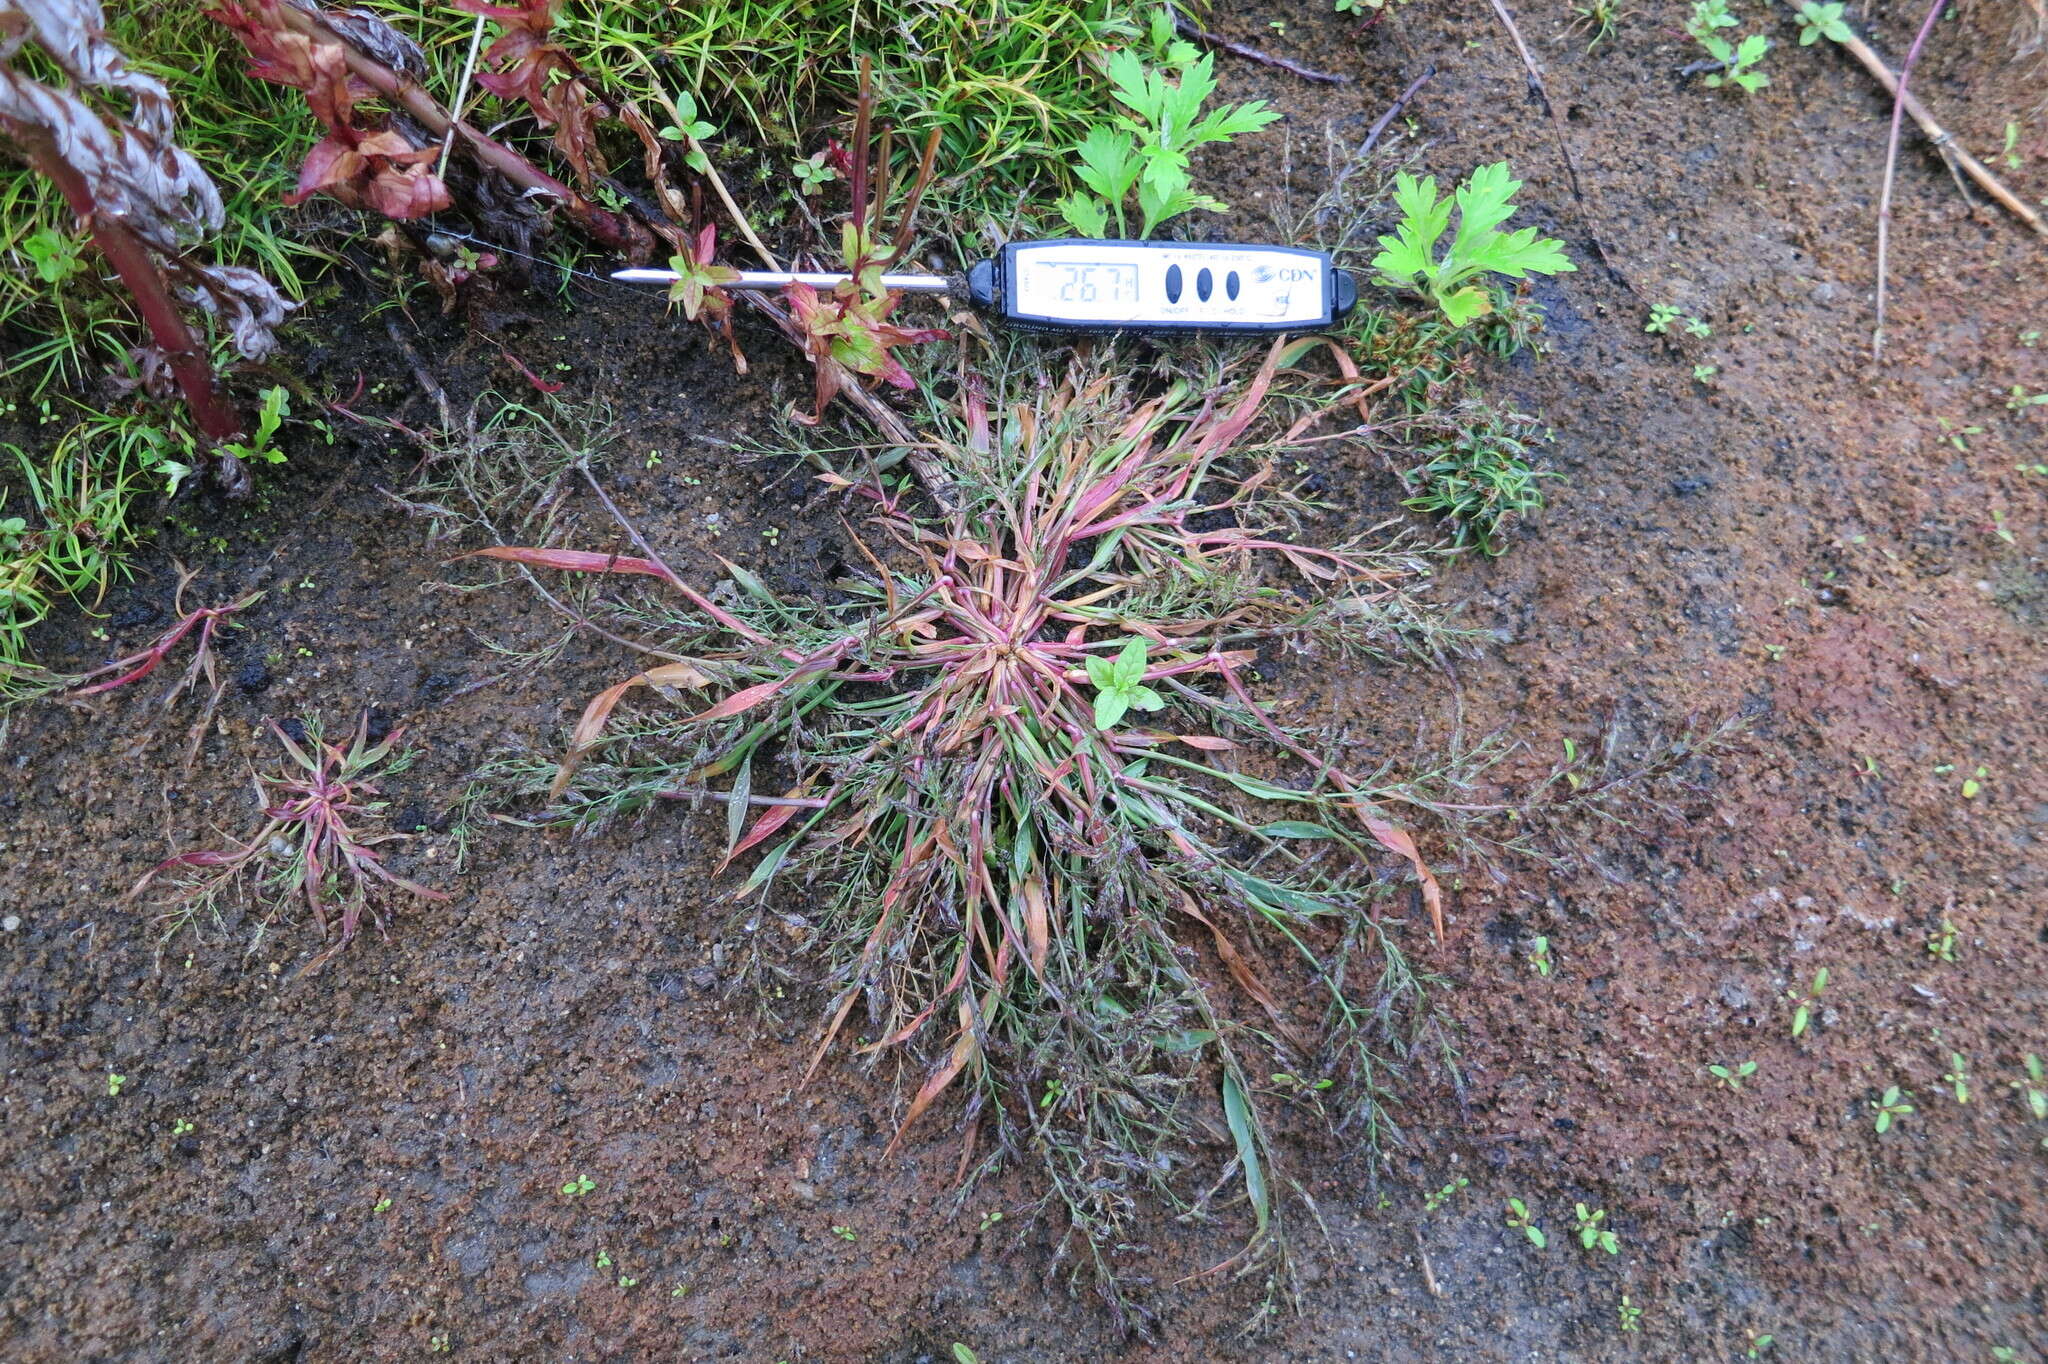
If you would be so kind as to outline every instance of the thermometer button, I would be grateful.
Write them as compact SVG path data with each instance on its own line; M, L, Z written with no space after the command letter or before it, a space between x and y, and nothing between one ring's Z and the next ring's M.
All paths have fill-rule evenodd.
M1213 291L1213 274L1209 268L1205 267L1197 273L1196 287L1198 299L1203 302L1207 302L1210 298Z
M1172 264L1167 270L1165 280L1166 295L1169 303L1177 303L1181 295L1183 284L1183 275L1181 267L1177 264Z
M1234 301L1238 298L1240 290L1240 277L1238 271L1232 270L1227 274L1225 284L1227 296L1230 300Z

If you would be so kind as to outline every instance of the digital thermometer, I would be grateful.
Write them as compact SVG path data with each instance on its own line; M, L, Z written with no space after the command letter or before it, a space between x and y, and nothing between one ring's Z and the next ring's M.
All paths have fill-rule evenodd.
M1057 239L1007 244L996 258L975 263L965 277L966 296L978 307L1022 328L1081 332L1136 331L1277 332L1327 328L1356 303L1356 284L1322 252L1282 246L1078 239ZM850 278L843 273L742 272L733 289L777 289L795 281L827 289ZM884 274L885 288L923 294L958 291L959 280L935 275ZM671 283L677 276L666 270L631 269L614 272L612 279L631 283Z

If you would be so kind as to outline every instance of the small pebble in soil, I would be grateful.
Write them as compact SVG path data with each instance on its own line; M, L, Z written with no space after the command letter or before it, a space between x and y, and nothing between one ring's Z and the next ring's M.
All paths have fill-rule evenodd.
M262 691L270 685L272 676L267 666L259 659L251 659L240 666L235 673L235 683L243 692L252 694Z
M1846 606L1849 602L1849 594L1847 588L1830 585L1819 588L1815 595L1817 603L1824 607L1833 607Z
M0 930L9 933L15 932L19 929L21 921L19 916L11 914L0 920Z

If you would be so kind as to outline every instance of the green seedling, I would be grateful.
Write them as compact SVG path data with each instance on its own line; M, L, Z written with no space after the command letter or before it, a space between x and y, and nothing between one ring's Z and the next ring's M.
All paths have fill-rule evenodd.
M173 1137L183 1136L195 1130L195 1125L187 1120L180 1118L174 1121L171 1131Z
M1968 439L1983 434L1984 428L1974 425L1964 425L1950 422L1947 418L1937 417L1936 421L1941 430L1944 439L1960 453L1969 453Z
M1529 955L1529 965L1541 977L1548 978L1552 973L1554 964L1550 949L1549 939L1545 936L1538 936L1533 939Z
M1131 708L1153 713L1165 707L1165 699L1145 683L1148 647L1144 638L1133 636L1126 641L1114 660L1098 655L1088 655L1084 661L1087 676L1095 688L1094 723L1099 730L1113 729Z
M1960 788L1962 797L1967 800L1976 798L1982 791L1984 782L1989 776L1988 768L1980 765L1975 768L1974 773L1963 781ZM2011 537L2006 535L2008 543L2012 543Z
M1585 51L1590 55L1601 43L1614 36L1619 20L1626 15L1614 0L1587 0L1572 6L1573 18L1566 31L1588 34L1588 41Z
M384 1196L375 1203L371 1210L373 1214L382 1214L389 1211L393 1205L392 1197Z
M1896 1085L1887 1087L1880 1099L1872 1102L1875 1131L1881 1135L1887 1132L1897 1120L1916 1111L1910 1101L1912 1093Z
M1461 1176L1440 1188L1425 1195L1425 1211L1434 1212L1441 1208L1460 1190L1469 1185L1469 1179Z
M1720 368L1711 364L1701 363L1694 366L1692 370L1692 376L1694 381L1705 387L1713 387Z
M992 1211L982 1214L979 1223L978 1230L985 1233L1001 1222L1006 1215L1000 1211Z
M1057 202L1062 219L1080 236L1107 237L1112 216L1119 236L1130 236L1126 200L1135 193L1140 237L1148 237L1164 222L1193 210L1223 211L1227 205L1194 191L1188 168L1192 150L1259 130L1281 116L1258 100L1204 112L1202 107L1216 88L1212 58L1188 43L1170 39L1172 21L1163 10L1155 22L1166 25L1163 35L1155 29L1155 44L1165 48L1164 64L1151 67L1130 47L1112 53L1105 66L1112 96L1129 111L1111 123L1095 125L1077 147L1074 174L1092 194L1073 193Z
M107 1093L109 1097L119 1097L123 1087L128 1081L127 1076L109 1072L107 1079Z
M1505 1222L1508 1227L1520 1230L1527 1241L1540 1251L1548 1245L1545 1233L1535 1225L1527 1207L1521 1198L1512 1197L1506 1200Z
M1937 929L1930 933L1925 945L1929 956L1945 963L1955 963L1959 956L1959 930L1948 915L1944 914Z
M1712 327L1698 317L1688 316L1686 320L1685 329L1686 333L1696 338L1707 338L1712 336Z
M683 144L685 164L700 174L710 172L711 164L702 143L719 135L719 128L700 116L694 97L688 90L675 92L673 100L677 121L661 128L659 135L662 139Z
M595 1267L602 1269L609 1269L613 1267L613 1260L606 1249L601 1248L594 1258Z
M1475 547L1490 557L1505 552L1507 528L1517 519L1544 506L1543 481L1558 475L1539 467L1539 445L1550 433L1529 415L1468 404L1446 418L1449 429L1425 437L1416 450L1423 461L1401 475L1412 494L1403 506L1448 520L1457 548Z
M1708 1071L1719 1082L1734 1091L1741 1091L1745 1082L1757 1071L1758 1063L1752 1060L1742 1062L1732 1068L1723 1064L1712 1064L1707 1067Z
M451 1349L451 1336L447 1333L435 1333L430 1336L428 1347L431 1353L449 1353Z
M1959 1104L1969 1103L1970 1093L1967 1060L1963 1054L1952 1051L1950 1069L1942 1075L1943 1082L1949 1086Z
M1721 30L1735 27L1738 22L1730 11L1726 0L1697 0L1685 25L1686 32L1723 68L1706 76L1705 84L1712 89L1729 84L1752 93L1769 84L1769 75L1754 69L1771 47L1769 39L1761 33L1748 34L1733 43L1721 35Z
M2027 1078L2022 1082L2012 1082L2012 1088L2021 1094L2028 1110L2037 1121L2048 1121L2048 1069L2037 1054L2028 1053L2023 1056L2023 1065Z
M1829 968L1823 967L1817 970L1808 989L1803 993L1789 991L1785 997L1795 1005L1791 1025L1791 1036L1796 1039L1802 1036L1810 1024L1813 1010L1828 982Z
M1664 304L1655 304L1651 306L1649 318L1644 327L1645 332L1655 334L1668 334L1672 323L1681 317L1681 310L1675 306Z
M1745 1328L1749 1343L1744 1355L1745 1359L1753 1360L1760 1359L1764 1353L1772 1348L1774 1341L1774 1335L1770 1333L1758 1333L1751 1329Z
M1557 239L1539 237L1534 226L1503 233L1498 229L1515 211L1511 200L1520 187L1505 161L1478 167L1454 195L1439 199L1434 176L1417 180L1405 171L1396 174L1394 200L1404 216L1395 234L1378 238L1382 249L1371 261L1378 283L1390 288L1408 289L1434 300L1450 323L1461 326L1494 310L1485 285L1472 282L1492 272L1521 280L1532 274L1553 275L1576 270ZM1436 245L1448 228L1454 203L1461 220L1444 257L1436 258Z
M290 394L284 386L276 385L262 391L255 431L241 440L224 443L223 449L245 462L261 461L273 464L283 464L286 460L285 454L273 446L274 439L290 412Z
M2031 407L2048 405L2048 390L2029 394L2023 386L2015 384L2009 391L2006 404L2009 411L2020 412Z
M1619 1244L1617 1235L1603 1225L1607 1216L1605 1209L1589 1209L1587 1205L1582 1202L1575 1204L1576 1232L1583 1248L1590 1251L1597 1248L1611 1255L1618 1255Z
M853 1228L843 1225L833 1225L831 1229L832 1234L849 1243L854 1243L858 1241L858 1233Z
M1845 3L1815 3L1811 0L1806 0L1797 7L1800 26L1799 46L1811 46L1822 38L1839 43L1849 42L1854 37L1843 17L1846 11Z
M952 1342L951 1351L955 1364L980 1364L980 1359L977 1353L965 1344L958 1342Z
M838 178L836 169L828 164L826 151L791 162L791 170L798 182L800 194L814 196L822 192L823 188Z
M595 1189L596 1183L586 1174L581 1173L563 1184L560 1191L563 1195L572 1198L580 1198L586 1196Z
M1633 1305L1629 1294L1623 1294L1617 1309L1620 1329L1626 1333L1637 1333L1640 1329L1640 1325L1644 1312L1639 1306Z

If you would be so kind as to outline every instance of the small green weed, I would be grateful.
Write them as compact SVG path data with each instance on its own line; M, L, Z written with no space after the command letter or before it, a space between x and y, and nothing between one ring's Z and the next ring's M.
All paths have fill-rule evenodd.
M1600 44L1613 36L1620 19L1630 13L1623 11L1616 0L1582 0L1572 6L1573 19L1567 26L1567 31L1588 35L1586 51L1590 55Z
M2027 1052L2023 1058L2023 1067L2027 1078L2023 1081L2012 1082L2011 1087L2022 1096L2027 1109L2037 1121L2048 1121L2048 1071L2039 1055Z
M1958 1052L1950 1051L1950 1069L1942 1075L1943 1082L1948 1086L1959 1104L1969 1103L1970 1096L1968 1064L1965 1056Z
M597 1184L585 1173L579 1172L576 1176L563 1184L560 1191L562 1195L572 1198L582 1198L595 1190Z
M1552 973L1554 967L1549 938L1539 935L1533 939L1529 954L1529 966L1541 977L1548 978Z
M1150 237L1158 225L1192 210L1223 211L1227 205L1193 190L1189 167L1192 150L1256 131L1281 116L1258 101L1203 112L1203 106L1216 89L1212 55L1201 53L1190 43L1171 39L1171 18L1162 10L1155 20L1154 44L1164 42L1164 62L1150 66L1129 48L1111 53L1105 68L1114 98L1130 110L1113 123L1094 126L1076 148L1074 174L1093 194L1072 193L1059 201L1058 210L1070 228L1083 237L1106 237L1113 216L1120 236L1130 236L1126 200L1135 193L1140 237Z
M1506 1200L1505 1224L1509 1227L1521 1231L1527 1241L1540 1251L1548 1245L1545 1233L1536 1225L1525 1203L1519 1197L1511 1197Z
M107 1077L107 1093L109 1097L119 1097L123 1087L128 1081L127 1076L110 1072Z
M1795 1005L1790 1029L1792 1037L1796 1039L1802 1036L1810 1025L1813 1010L1827 985L1829 977L1829 968L1821 967L1816 971L1806 992L1788 991L1786 998Z
M1626 1333L1635 1333L1640 1331L1640 1325L1645 1309L1632 1304L1630 1295L1623 1294L1617 1308L1620 1329Z
M1539 238L1534 226L1503 233L1498 229L1515 211L1511 200L1522 184L1511 177L1506 161L1478 167L1453 196L1439 197L1434 176L1417 180L1404 170L1395 176L1394 199L1403 216L1395 235L1380 237L1381 252L1371 261L1379 283L1390 288L1411 290L1433 300L1452 324L1463 325L1494 310L1484 283L1473 283L1491 272L1522 280L1531 274L1553 275L1576 270L1557 239ZM1449 227L1454 202L1461 221L1441 261L1435 255L1437 244Z
M1941 962L1953 964L1959 960L1959 929L1948 914L1943 914L1938 927L1926 938L1925 949L1930 957Z
M1712 1064L1707 1067L1708 1072L1721 1084L1733 1091L1742 1091L1745 1082L1755 1074L1759 1064L1753 1060L1748 1060L1733 1067L1723 1064Z
M1582 1247L1587 1250L1599 1249L1610 1255L1617 1255L1619 1247L1618 1236L1603 1225L1608 1215L1604 1209L1589 1209L1585 1203L1581 1202L1575 1204L1575 1230Z
M1811 46L1823 38L1839 43L1848 42L1854 35L1843 18L1847 6L1843 3L1816 3L1812 0L1802 0L1797 9L1801 30L1799 38L1799 46Z
M1774 1335L1770 1333L1758 1333L1746 1327L1745 1331L1748 1342L1744 1355L1745 1360L1759 1360L1774 1345Z
M1911 1101L1912 1092L1891 1084L1878 1100L1872 1101L1875 1131L1881 1135L1889 1131L1897 1120L1916 1111Z
M1533 416L1468 403L1432 416L1418 427L1424 433L1414 449L1422 461L1401 475L1411 494L1402 505L1443 518L1450 523L1454 547L1474 547L1490 557L1504 552L1510 523L1543 507L1542 480L1557 476L1537 466L1536 443L1549 434Z
M1156 712L1164 707L1165 702L1158 692L1142 683L1148 671L1147 644L1142 637L1134 636L1127 640L1114 659L1093 654L1084 660L1087 677L1096 690L1094 705L1094 724L1101 730L1111 729L1133 708L1147 712Z
M831 1229L832 1234L850 1244L858 1241L859 1237L858 1232L850 1226L840 1225L833 1225Z
M1707 75L1705 83L1712 89L1731 84L1751 94L1769 84L1769 76L1755 68L1771 47L1769 39L1761 33L1749 33L1733 43L1721 35L1721 30L1735 28L1739 22L1732 13L1726 0L1696 0L1691 14L1685 22L1685 30L1721 66L1722 70Z
M1425 1212L1435 1212L1448 1203L1455 1194L1469 1185L1469 1178L1460 1176L1438 1189L1425 1194Z

